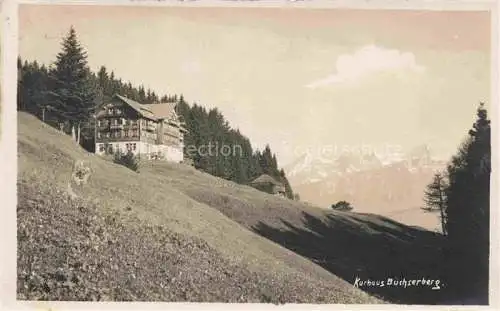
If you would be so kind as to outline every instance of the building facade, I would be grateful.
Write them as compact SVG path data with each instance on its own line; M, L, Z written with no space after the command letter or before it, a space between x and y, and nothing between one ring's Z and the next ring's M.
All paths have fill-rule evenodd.
M118 152L126 153L130 151L142 159L160 159L179 163L183 161L184 135L187 131L175 111L175 103L166 103L145 105L119 95L114 95L110 100L102 104L96 113L95 132L96 154L103 155Z

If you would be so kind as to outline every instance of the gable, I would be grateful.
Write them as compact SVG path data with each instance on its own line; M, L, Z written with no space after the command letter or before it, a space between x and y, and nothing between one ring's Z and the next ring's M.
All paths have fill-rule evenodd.
M97 117L102 117L108 115L112 115L121 116L125 115L130 117L132 116L136 117L140 115L133 108L116 98L112 98L111 100L106 102L100 106L97 113Z
M132 112L134 116L138 116L155 121L162 120L168 121L167 122L180 128L185 131L175 110L176 103L147 104L141 104L135 101L120 95L115 94L110 101L103 104L99 109L97 116L103 116L107 114L109 108L120 109L127 112L129 116Z

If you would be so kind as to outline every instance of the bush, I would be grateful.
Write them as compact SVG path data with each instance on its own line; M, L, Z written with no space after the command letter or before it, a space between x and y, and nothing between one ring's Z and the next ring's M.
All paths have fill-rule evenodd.
M336 210L345 211L349 211L353 209L349 202L345 201L340 201L335 204L332 204L331 208Z
M122 165L136 172L139 172L139 163L135 155L129 150L126 154L123 153L119 151L116 152L114 158L114 163Z

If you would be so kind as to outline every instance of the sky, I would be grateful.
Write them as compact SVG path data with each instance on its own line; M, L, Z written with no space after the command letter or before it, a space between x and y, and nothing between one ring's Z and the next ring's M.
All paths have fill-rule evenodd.
M73 24L82 45L87 49L89 64L94 71L103 65L117 76L136 85L142 84L161 94L183 94L188 102L195 102L209 108L217 107L231 124L249 138L254 146L261 148L268 143L282 166L306 152L317 154L326 149L363 148L377 151L408 150L425 143L437 157L448 157L454 153L474 121L477 104L482 100L489 106L491 86L490 12L357 10L333 9L165 7L30 5L24 4L19 7L19 52L22 58L51 64L60 48L61 39Z

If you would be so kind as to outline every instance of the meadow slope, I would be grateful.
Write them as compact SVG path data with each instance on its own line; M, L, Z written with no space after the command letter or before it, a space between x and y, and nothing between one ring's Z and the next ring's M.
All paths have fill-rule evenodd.
M165 165L156 172L154 167L147 167L139 174L88 153L79 147L68 137L47 126L31 115L19 112L18 121L18 285L18 299L37 300L97 300L251 302L368 303L381 302L310 261L252 232L218 211L188 195L182 188L183 183L189 181L209 191L218 191L218 179L181 166L172 166L182 178L176 183L165 171ZM77 160L84 160L91 165L92 174L87 184L80 189L75 189L78 199L70 199L67 192L73 165ZM263 194L241 186L241 191L266 198Z
M143 163L139 174L86 152L65 136L29 115L19 112L18 241L18 299L80 300L143 300L176 301L352 303L381 303L374 295L390 302L407 303L437 303L441 301L440 292L426 288L364 288L370 295L352 286L355 278L420 277L439 277L441 235L406 226L386 218L374 215L329 211L306 204L261 193L252 188L217 178L183 165L159 162ZM93 172L87 185L78 190L79 199L68 199L67 189L73 165L78 159L89 162Z
M361 280L414 279L425 279L439 280L443 283L443 235L419 227L409 226L383 216L373 214L328 210L311 205L307 203L294 201L258 192L250 187L236 184L183 166L164 163L152 163L143 166L143 172L159 176L157 181L182 192L193 199L217 210L244 227L285 247L309 259L350 283L354 284L357 277ZM390 302L405 304L437 304L446 303L445 291L432 289L431 287L374 287L363 287L366 292ZM445 284L440 285L443 290Z

